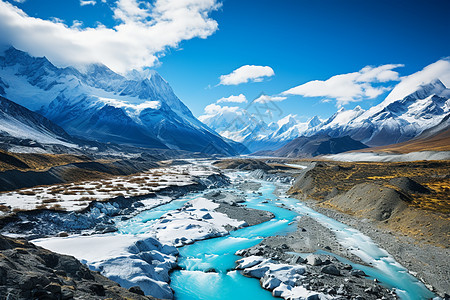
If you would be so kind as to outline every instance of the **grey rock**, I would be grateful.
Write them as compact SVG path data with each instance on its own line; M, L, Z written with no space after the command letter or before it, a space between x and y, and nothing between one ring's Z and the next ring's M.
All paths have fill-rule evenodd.
M322 261L319 256L312 254L310 255L306 258L306 260L308 264L313 266L317 266L322 264Z
M341 273L338 268L334 265L332 264L328 264L330 265L324 266L321 270L321 272L324 273L336 276L340 276L341 274Z
M130 292L140 295L145 295L141 288L138 286L132 286L134 287L130 287L129 290Z
M358 277L362 277L367 276L364 271L356 269L355 269L351 271L350 274L350 275Z

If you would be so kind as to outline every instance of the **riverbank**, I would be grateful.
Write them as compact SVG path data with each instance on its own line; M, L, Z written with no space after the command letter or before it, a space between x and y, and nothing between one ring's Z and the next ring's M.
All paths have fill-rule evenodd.
M314 166L305 170L297 177L290 190L290 194L318 212L357 229L371 238L376 243L389 252L392 256L430 289L443 297L450 292L450 267L447 260L450 255L449 243L450 221L449 193L445 191L449 181L448 161L440 162L380 163L363 163L319 162Z
M444 298L450 291L450 267L447 260L450 256L450 249L419 242L413 238L406 235L402 235L379 227L377 223L367 219L362 219L348 215L338 211L321 207L313 200L308 201L303 201L306 205L323 214L355 228L368 236L377 244L387 251L401 264L410 271L413 276L424 282L427 288Z
M324 162L312 163L303 161L297 163L310 167L301 171L297 169L290 172L289 168L280 168L272 167L267 170L252 170L259 178L275 177L279 174L284 176L288 173L297 178L290 191L291 195L318 212L358 230L388 252L415 277L422 281L428 289L444 298L450 290L450 269L447 261L450 256L449 247L443 246L448 240L444 214L447 212L445 187L448 180L448 162L423 162L382 164L378 163L350 163ZM368 265L336 240L336 234L329 229L308 216L302 216L298 221L298 230L285 236L274 236L265 238L260 244L250 249L246 255L260 254L265 258L277 258L282 261L285 252L311 253L325 251L363 265ZM368 185L375 194L361 193L347 194L357 184L364 186L368 182L379 186L375 189ZM356 201L364 198L369 202L360 207L366 211L357 212L358 206L350 203L354 197ZM414 229L421 226L424 220L428 222L427 231L419 235ZM239 161L238 166L260 166L263 161L249 164ZM391 222L394 218L401 217L403 213L406 220ZM220 164L227 167L234 166L232 162L228 161ZM440 217L430 221L427 216L434 214ZM384 197L387 201L380 204L375 200ZM276 166L276 161L271 160L268 165ZM381 217L377 221L379 208ZM421 211L422 218L417 217ZM418 224L412 224L416 220Z

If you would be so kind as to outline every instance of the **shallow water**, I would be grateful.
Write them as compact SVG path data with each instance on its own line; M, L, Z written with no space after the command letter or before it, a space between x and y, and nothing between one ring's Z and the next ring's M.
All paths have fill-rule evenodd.
M267 199L274 200L275 185L264 182L259 191L262 195L248 193L246 205L252 208L270 211L275 215L274 219L257 225L240 229L232 232L227 236L202 241L180 248L179 264L184 270L172 272L171 285L175 292L176 299L273 299L271 293L261 288L258 280L246 277L235 271L229 271L235 267L235 261L241 258L233 254L238 250L248 248L257 244L265 237L295 231L295 225L288 225L299 215L295 212L275 206L273 201L262 203ZM215 273L206 273L200 271L211 271Z
M288 207L304 215L308 215L335 233L339 243L348 249L354 254L373 267L359 266L359 268L386 285L397 289L397 294L403 299L426 299L435 296L424 285L414 277L408 273L408 270L398 263L386 250L382 249L372 241L372 239L359 231L345 224L317 212L300 202Z
M395 287L399 296L403 299L420 299L429 298L434 295L420 282L412 276L384 250L379 248L371 239L360 232L346 225L317 212L295 199L286 197L277 198L274 193L276 187L273 183L258 181L262 186L257 193L247 193L245 205L248 207L272 212L276 216L272 220L253 226L237 230L226 236L200 241L180 248L179 265L184 269L175 271L171 275L171 286L174 290L176 299L273 299L271 293L261 288L258 280L245 277L238 272L232 271L239 256L233 254L238 250L248 248L261 242L263 238L274 235L281 235L296 230L296 224L291 224L300 215L308 215L333 231L339 242L372 267L357 265L342 258L338 258L363 271L372 278L376 278L387 287ZM148 226L165 213L183 206L187 201L200 197L204 193L194 193L186 196L156 208L143 212L131 219L120 223L119 232L125 234L145 233Z

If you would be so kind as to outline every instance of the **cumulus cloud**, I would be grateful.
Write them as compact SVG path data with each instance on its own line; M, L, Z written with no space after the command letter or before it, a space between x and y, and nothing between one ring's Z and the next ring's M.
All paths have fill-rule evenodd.
M80 0L80 5L82 6L91 5L95 5L96 3L96 1L94 0Z
M275 102L279 102L284 100L288 98L287 97L281 96L275 96L261 95L252 102L256 103L260 103Z
M247 103L247 100L245 96L246 95L240 94L236 96L234 95L232 95L228 97L224 97L216 101L216 103Z
M246 110L239 107L221 106L214 103L213 104L207 105L204 109L204 114L198 117L199 120L223 135L224 136L228 137L227 132L237 130L243 126L248 120L248 113Z
M204 113L207 115L215 115L222 112L230 112L234 113L241 109L238 107L221 106L214 103L207 105L204 109ZM201 121L202 116L200 116L199 118Z
M311 81L288 90L282 93L285 95L299 95L307 97L324 97L328 99L335 99L339 106L354 102L360 101L366 99L372 99L377 97L391 88L385 86L381 86L380 83L390 82L399 80L399 73L392 70L404 66L400 64L388 64L377 67L367 66L357 72L336 75L324 81L318 80Z
M229 74L220 76L220 85L237 85L242 83L253 82L260 82L264 80L264 78L270 77L275 75L275 74L272 68L268 66L245 65L235 70Z
M10 44L35 56L45 56L54 63L60 66L71 65L80 66L88 63L99 62L104 64L116 71L123 73L132 69L138 69L155 64L168 48L177 48L181 41L196 38L206 38L215 32L218 27L218 23L209 16L210 12L217 9L220 5L216 0L156 0L150 6L147 1L137 0L116 0L111 6L113 15L118 24L110 29L102 25L91 28L70 27L60 21L45 20L28 16L25 12L8 2L0 0L0 34L3 43Z
M401 78L401 82L394 88L386 98L385 101L394 101L403 98L416 91L420 85L427 84L438 78L447 88L450 88L450 58L446 58L438 61L427 66L422 70L407 76Z

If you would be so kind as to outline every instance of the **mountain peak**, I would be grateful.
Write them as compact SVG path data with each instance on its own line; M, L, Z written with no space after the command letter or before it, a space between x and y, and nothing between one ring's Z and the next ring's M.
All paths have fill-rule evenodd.
M141 71L134 69L125 75L127 76L126 77L131 80L142 81L146 79L149 79L155 76L161 77L162 78L156 70L145 68L147 69L139 70Z
M308 128L312 128L315 127L321 123L320 119L316 115L307 122L308 124Z
M446 91L446 87L439 79L435 79L429 83L420 85L415 92L412 93L406 97L404 98L423 99L424 99L432 95L440 95L445 89Z
M229 155L236 153L233 147L195 118L190 111L176 96L168 83L154 70L133 73L141 80L132 80L116 73L103 64L89 64L81 71L69 67L61 68L54 66L45 57L34 57L25 52L10 47L0 58L0 75L6 74L7 80L0 85L0 92L30 109L38 110L52 121L66 130L70 134L107 142L124 143L141 147L156 148L170 148L191 151L210 151L204 146L212 144L218 153Z
M296 118L295 120L296 115L290 114L280 119L277 123L279 127L281 127L285 125L287 125L291 126L296 124L297 122Z

